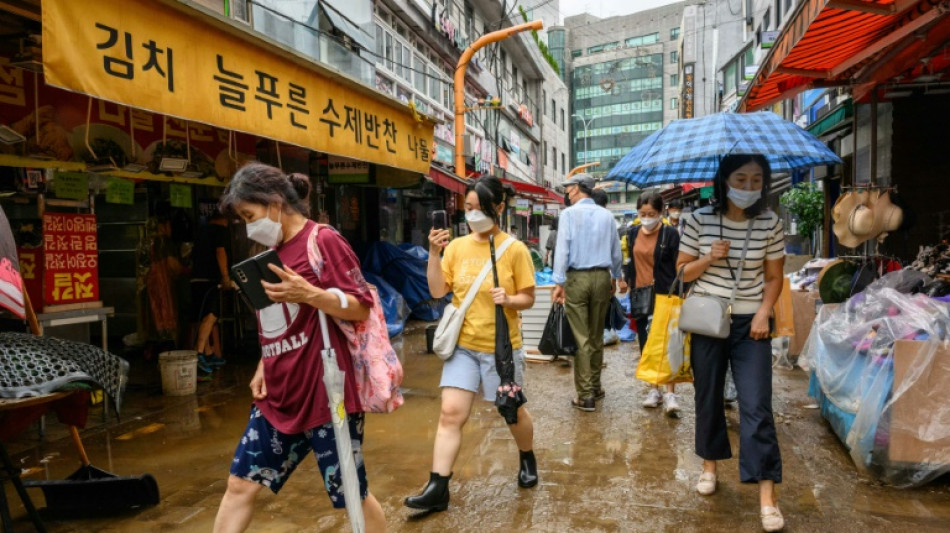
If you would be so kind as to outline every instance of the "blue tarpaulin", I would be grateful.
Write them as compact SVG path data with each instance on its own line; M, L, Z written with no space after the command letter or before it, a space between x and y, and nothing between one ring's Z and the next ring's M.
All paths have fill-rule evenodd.
M375 242L369 248L362 265L364 273L377 274L403 296L411 311L412 318L428 321L435 321L440 319L444 308L450 300L450 295L434 301L429 291L426 273L428 254L421 246L409 246L399 247L386 242Z
M409 316L410 311L403 296L394 288L382 278L375 274L364 271L364 276L367 281L377 287L386 320L388 333L389 337L392 338L402 333Z

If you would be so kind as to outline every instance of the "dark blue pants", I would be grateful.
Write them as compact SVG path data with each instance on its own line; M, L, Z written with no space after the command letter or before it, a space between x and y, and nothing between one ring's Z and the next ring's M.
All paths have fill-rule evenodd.
M724 460L732 457L727 431L723 397L727 367L730 363L738 395L740 422L739 459L740 481L750 483L768 479L780 484L782 476L782 466L772 410L772 359L769 339L754 340L749 337L752 315L734 315L730 336L724 340L693 334L691 346L691 360L694 377L696 420L695 446L697 455L707 460Z

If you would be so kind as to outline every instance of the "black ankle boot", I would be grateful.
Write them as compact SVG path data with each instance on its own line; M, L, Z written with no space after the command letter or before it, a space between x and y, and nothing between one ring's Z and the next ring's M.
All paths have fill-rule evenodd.
M518 479L518 485L523 488L530 488L536 486L538 482L538 478L536 460L533 451L520 451L520 467Z
M450 497L449 488L449 481L453 475L450 472L449 476L442 476L437 473L432 472L428 483L420 495L409 497L405 499L405 505L410 508L423 510L431 512L440 511L444 511L447 509Z

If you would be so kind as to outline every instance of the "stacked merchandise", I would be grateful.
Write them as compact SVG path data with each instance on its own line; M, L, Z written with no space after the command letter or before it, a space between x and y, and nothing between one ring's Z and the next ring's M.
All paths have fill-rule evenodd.
M950 246L946 241L939 245L928 247L922 247L917 258L908 268L921 272L935 278L934 282L920 291L934 297L944 297L950 294Z
M920 291L935 281L921 272L906 269L887 274L840 305L823 305L798 363L811 374L809 393L819 401L822 414L848 449L856 466L864 474L899 487L909 487L922 485L950 471L950 333L950 304Z

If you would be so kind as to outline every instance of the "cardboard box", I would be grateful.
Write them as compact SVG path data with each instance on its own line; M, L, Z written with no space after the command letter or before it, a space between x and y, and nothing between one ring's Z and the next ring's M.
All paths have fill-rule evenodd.
M950 436L935 439L926 435L950 435L946 412L950 407L950 345L944 344L938 348L929 367L910 388L894 401L892 406L889 457L892 462L926 464L930 467L950 464ZM916 358L927 348L927 342L899 340L894 344L894 375L892 391L898 391L903 383Z
M812 292L792 291L792 302L794 321L794 335L790 338L789 351L789 355L794 356L799 356L809 335L816 316L816 301L820 299L818 292Z

